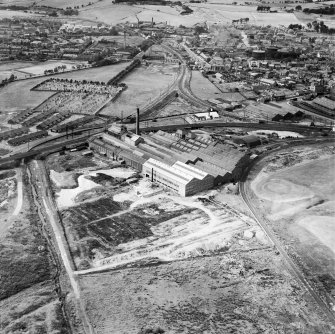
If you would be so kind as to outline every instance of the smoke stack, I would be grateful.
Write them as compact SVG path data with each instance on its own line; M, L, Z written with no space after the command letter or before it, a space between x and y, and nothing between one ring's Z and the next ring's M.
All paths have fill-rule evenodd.
M136 134L139 135L140 135L140 131L139 120L140 115L139 114L139 109L137 106L136 119Z
M154 23L153 16L152 19L151 27L153 27Z

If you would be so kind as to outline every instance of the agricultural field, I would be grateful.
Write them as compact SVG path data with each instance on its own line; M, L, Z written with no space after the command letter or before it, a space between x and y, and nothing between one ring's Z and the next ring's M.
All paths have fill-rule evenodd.
M30 17L34 16L37 17L40 16L36 14L26 13L22 11L6 10L0 10L0 19L8 18L19 17ZM19 2L18 4L22 4L22 1L21 3Z
M167 6L162 6L138 5L134 6L120 5L112 5L106 0L80 10L79 18L86 19L92 19L92 17L99 21L109 24L115 24L127 21L137 23L136 15L142 21L149 21L153 18L155 22L167 22L172 25L178 26L182 24L186 26L191 26L199 22L218 23L230 23L234 19L238 19L244 17L249 17L250 24L259 25L272 25L276 26L283 25L287 26L292 23L300 23L294 14L283 12L268 14L270 13L260 13L256 11L257 5L253 6L240 6L205 3L197 4L189 4L190 8L195 12L186 16L180 15L179 11L175 8L171 8Z
M174 65L168 65L152 64L147 67L141 67L137 68L128 75L122 80L128 87L118 98L115 102L110 103L102 110L101 114L113 116L121 116L123 112L124 117L135 113L137 105L141 109L165 90L174 80L177 74L178 66Z
M290 254L297 262L313 286L318 290L320 295L328 304L334 302L335 280L335 238L334 212L335 196L335 171L334 146L329 144L323 147L313 147L309 148L299 147L290 149L269 157L264 162L264 167L251 184L252 194L256 204L261 208L273 229L280 237L288 249Z
M140 5L129 6L125 5L112 5L107 1L100 1L92 6L86 7L79 12L79 17L83 19L92 19L92 17L99 21L109 24L115 24L125 22L137 22L137 18L142 21L149 21L153 18L155 22L167 22L172 25L177 26L181 25L190 26L200 22L215 23L230 23L234 19L238 19L244 17L249 17L250 24L259 25L272 25L276 26L283 25L287 26L292 23L300 23L294 14L285 12L271 13L273 14L256 12L257 3L253 6L236 6L229 4L210 3L192 4L188 6L194 11L192 14L184 16L174 7L164 6Z
M89 2L93 4L99 1L97 0L90 0L92 1L86 0L68 0L70 1L64 0L42 0L38 2L39 7L40 6L47 6L55 8L61 8L65 9L67 7L71 7L78 6L81 8L82 5L87 6Z
M17 170L0 171L0 212L1 216L0 233L0 315L0 332L6 334L21 332L36 333L61 333L67 333L58 297L55 291L55 285L53 280L56 270L50 256L46 240L42 234L39 217L34 209L25 171Z

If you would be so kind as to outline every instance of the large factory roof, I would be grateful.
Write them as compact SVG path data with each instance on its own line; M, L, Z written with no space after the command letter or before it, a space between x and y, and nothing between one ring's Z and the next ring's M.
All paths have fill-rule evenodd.
M208 174L208 173L186 164L179 161L177 161L173 166L174 168L179 170L182 173L186 173L193 177L201 180L205 178Z
M185 185L191 181L196 178L201 180L208 176L209 174L191 166L189 166L181 162L177 162L172 166L151 158L144 163L144 167L151 168L158 170L162 174L169 178L169 179L174 180L180 183Z

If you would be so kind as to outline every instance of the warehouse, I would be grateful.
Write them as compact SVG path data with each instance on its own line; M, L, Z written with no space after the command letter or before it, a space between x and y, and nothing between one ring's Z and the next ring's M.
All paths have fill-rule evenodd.
M192 195L201 191L207 190L213 187L214 178L207 173L196 168L178 161L172 165L169 165L151 158L143 164L143 175L155 182L176 192L182 196L187 196Z

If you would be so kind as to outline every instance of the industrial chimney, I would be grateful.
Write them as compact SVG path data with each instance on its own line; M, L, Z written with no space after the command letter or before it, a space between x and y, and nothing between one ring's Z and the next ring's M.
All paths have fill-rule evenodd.
M136 118L136 134L139 135L140 135L140 131L139 120L140 115L139 114L139 107L137 107Z

